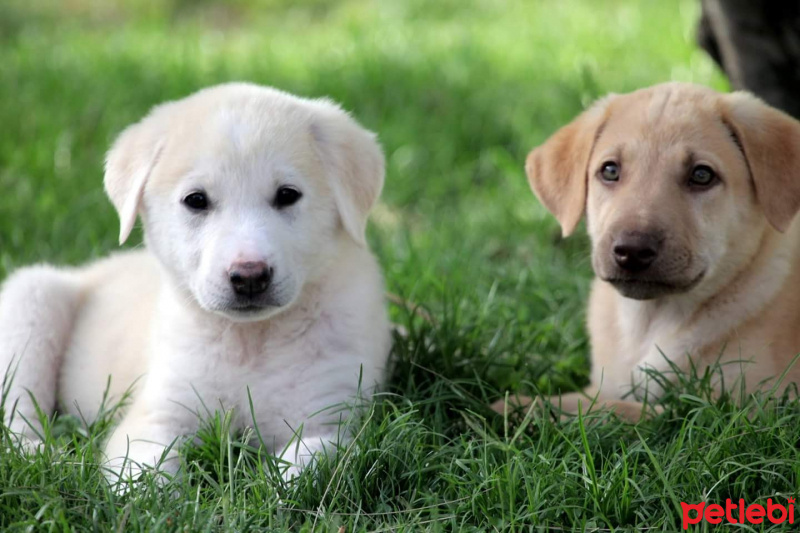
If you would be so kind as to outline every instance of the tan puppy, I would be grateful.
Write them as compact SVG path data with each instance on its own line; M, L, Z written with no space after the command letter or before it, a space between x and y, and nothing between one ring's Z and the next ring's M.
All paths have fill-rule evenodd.
M531 186L542 203L557 217L565 236L572 233L585 211L592 245L592 264L596 274L587 311L592 350L591 385L584 391L552 400L566 412L577 412L579 403L609 406L628 419L638 419L643 412L642 398L657 399L662 391L647 377L646 368L670 373L670 362L687 371L693 362L701 371L719 360L726 389L737 383L747 391L775 383L800 350L800 226L795 215L800 207L800 123L746 93L721 94L692 84L668 83L628 94L605 97L529 154L525 167ZM800 368L790 368L779 388L800 380ZM504 408L502 400L493 406L497 411Z

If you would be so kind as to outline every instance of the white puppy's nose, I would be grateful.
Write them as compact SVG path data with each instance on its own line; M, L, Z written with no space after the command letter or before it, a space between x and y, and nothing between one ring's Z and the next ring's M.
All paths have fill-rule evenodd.
M259 295L265 292L268 288L271 282L273 275L273 269L262 261L246 261L233 263L228 271L230 282L235 293L239 295L251 297Z

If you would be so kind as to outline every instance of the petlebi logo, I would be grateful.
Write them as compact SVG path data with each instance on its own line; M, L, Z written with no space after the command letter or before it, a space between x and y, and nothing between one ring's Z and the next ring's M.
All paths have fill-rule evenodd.
M776 524L794 524L795 518L795 498L789 498L785 506L769 497L766 505L754 504L746 505L744 499L739 499L738 503L726 498L724 507L718 504L703 502L696 504L688 504L681 501L682 513L682 527L686 531L690 525L698 524L704 521L710 524L719 524L725 522L731 524L761 524L766 521Z

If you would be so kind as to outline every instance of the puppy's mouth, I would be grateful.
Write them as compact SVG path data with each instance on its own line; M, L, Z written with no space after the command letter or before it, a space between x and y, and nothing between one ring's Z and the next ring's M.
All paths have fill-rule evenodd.
M256 313L278 306L270 306L250 304L251 305L235 306L231 307L226 311L237 313L247 314Z
M285 307L284 303L272 298L267 298L251 299L246 298L239 300L234 300L217 306L210 310L214 313L235 321L257 321L266 319L280 311Z
M283 307L283 304L273 297L259 298L255 299L245 298L235 300L221 310L225 312L244 315L253 314L257 314L272 311Z
M706 271L702 271L696 276L688 280L669 280L643 277L623 276L600 278L612 285L623 297L639 300L649 300L669 295L685 293L694 288L704 277Z

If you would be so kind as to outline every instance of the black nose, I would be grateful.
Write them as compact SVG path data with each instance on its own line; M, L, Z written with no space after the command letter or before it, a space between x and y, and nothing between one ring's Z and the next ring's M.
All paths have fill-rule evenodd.
M650 267L657 257L664 239L654 233L632 232L624 235L617 239L613 247L613 252L614 258L618 266L627 271L635 273L643 271Z
M239 295L252 297L264 293L270 285L273 274L273 269L263 262L242 262L233 264L229 272L229 278L234 291Z

